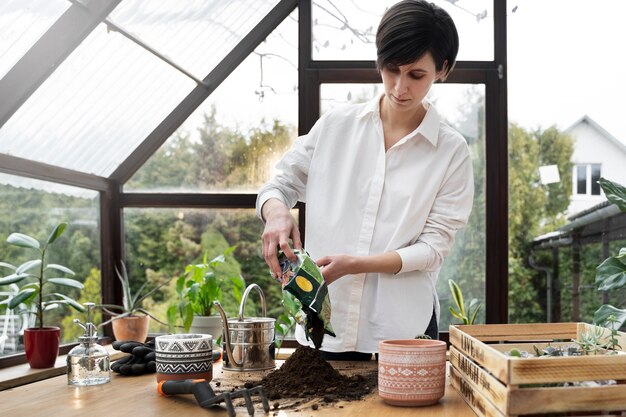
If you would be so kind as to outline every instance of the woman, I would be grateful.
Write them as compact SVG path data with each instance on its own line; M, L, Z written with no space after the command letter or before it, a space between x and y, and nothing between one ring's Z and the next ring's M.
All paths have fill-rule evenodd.
M435 108L425 98L435 81L443 81L454 66L458 49L458 35L452 19L442 8L421 0L404 0L389 8L382 18L376 35L377 65L383 81L384 93L367 103L344 106L324 114L307 135L299 138L277 166L281 172L260 190L257 202L257 213L265 223L263 238L263 255L274 277L281 274L276 252L279 248L294 260L289 239L295 248L302 248L298 230L289 210L298 200L306 202L306 249L320 267L327 283L332 307L331 322L337 336L324 338L321 350L325 359L367 359L378 350L379 340L414 337L421 333L436 338L439 306L435 288L439 270L453 242L455 233L467 223L473 201L473 177L471 159L466 141L459 133L443 123ZM299 327L295 334L300 343L309 344Z

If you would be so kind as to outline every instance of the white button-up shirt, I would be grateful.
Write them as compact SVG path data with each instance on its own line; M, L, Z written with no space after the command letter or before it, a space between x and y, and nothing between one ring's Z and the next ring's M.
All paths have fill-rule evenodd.
M372 273L344 276L330 285L331 321L336 337L325 335L322 350L334 352L350 351L377 352L379 340L414 337L425 332L434 309L439 316L439 306L435 286L441 265L454 240L455 233L466 224L473 203L473 180L472 163L467 144L461 135L442 121L434 106L430 105L422 122L417 128L386 151L379 107L380 96L366 103L345 106L329 111L320 118L308 134L296 139L292 148L277 165L280 173L261 188L257 201L257 216L265 200L276 198L292 208L298 200L306 203L305 248L314 260L326 255L341 254L362 256L396 251L402 259L402 267L398 274ZM300 343L309 345L301 328L297 325L296 336Z

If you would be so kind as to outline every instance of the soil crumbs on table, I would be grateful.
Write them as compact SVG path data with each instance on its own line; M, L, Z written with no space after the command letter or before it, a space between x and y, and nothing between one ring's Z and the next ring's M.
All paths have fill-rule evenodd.
M321 358L319 351L305 346L299 346L279 368L265 373L263 377L258 379L254 378L257 374L250 372L242 373L222 372L223 378L217 375L213 382L216 387L216 391L234 391L239 389L262 385L270 404L271 415L276 415L279 410L307 411L316 411L328 407L343 408L345 403L359 400L371 393L377 385L377 362L359 362L337 361L329 362ZM241 398L233 401L235 407L242 407L246 404ZM253 395L254 406L260 410L260 401L257 395Z
M299 399L303 401L281 401L277 404L282 408L311 407L312 410L317 410L320 405L326 405L340 401L352 401L359 400L370 393L377 384L377 371L375 365L373 370L371 364L365 372L361 368L361 373L349 372L359 368L352 362L336 363L346 368L346 374L339 373L328 361L321 358L319 351L305 346L299 346L280 368L268 374L260 381L254 383L254 385L262 385L270 401L276 406L276 400Z

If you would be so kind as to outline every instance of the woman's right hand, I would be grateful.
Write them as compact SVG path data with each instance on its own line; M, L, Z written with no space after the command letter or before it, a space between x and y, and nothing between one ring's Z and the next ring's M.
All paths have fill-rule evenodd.
M262 237L262 250L263 256L274 277L279 277L282 273L278 259L277 253L279 247L283 251L288 258L294 261L298 259L289 244L290 237L296 249L302 249L302 245L298 228L287 206L281 201L272 197L264 203L261 212L266 225Z

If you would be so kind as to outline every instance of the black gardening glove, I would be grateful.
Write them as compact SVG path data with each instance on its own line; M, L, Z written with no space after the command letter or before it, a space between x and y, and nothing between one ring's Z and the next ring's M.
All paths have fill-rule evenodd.
M112 370L123 375L139 375L156 372L156 364L155 343L153 339L151 342L142 343L131 341L117 341L113 342L112 347L117 350L131 354L114 362L111 366Z

